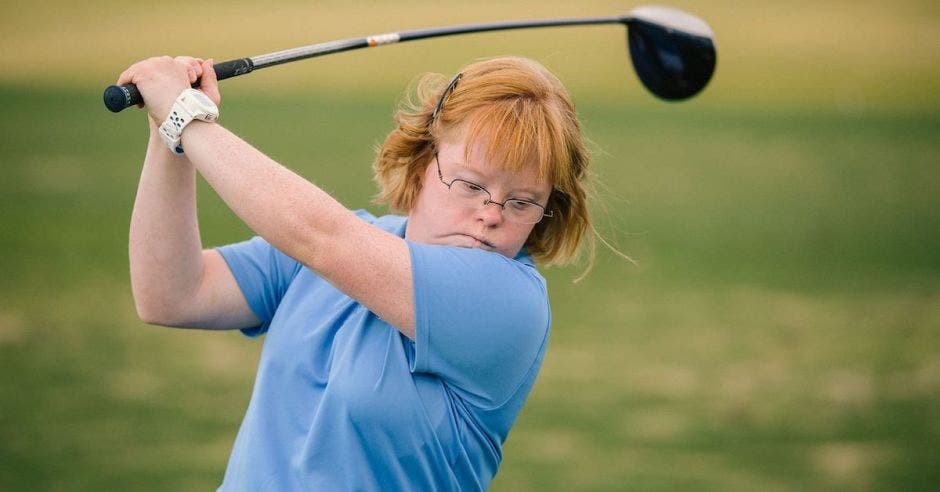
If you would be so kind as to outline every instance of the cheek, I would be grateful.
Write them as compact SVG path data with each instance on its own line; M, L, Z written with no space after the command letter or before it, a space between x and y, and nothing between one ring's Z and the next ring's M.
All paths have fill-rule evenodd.
M413 223L419 224L422 229L431 234L444 232L462 220L459 210L447 206L447 197L443 190L435 189L433 182L430 188L424 188L419 192L414 206L410 214Z
M518 249L524 245L528 238L533 228L529 226L517 226L514 224L505 230L506 235L505 239L510 248Z
M529 236L534 229L533 227L529 226L527 226L520 231L519 236L519 240L520 244L524 244L527 240Z

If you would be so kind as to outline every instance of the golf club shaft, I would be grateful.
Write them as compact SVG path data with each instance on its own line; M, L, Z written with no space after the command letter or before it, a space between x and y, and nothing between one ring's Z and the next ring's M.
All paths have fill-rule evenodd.
M216 76L220 80L246 74L258 69L309 58L351 50L420 39L470 33L529 28L620 23L626 25L632 19L628 16L576 18L469 24L439 28L420 29L395 33L389 33L321 43L257 56L226 61L214 65ZM142 103L143 99L134 84L127 84L122 86L112 85L105 89L104 101L107 108L113 112L119 112L128 107Z

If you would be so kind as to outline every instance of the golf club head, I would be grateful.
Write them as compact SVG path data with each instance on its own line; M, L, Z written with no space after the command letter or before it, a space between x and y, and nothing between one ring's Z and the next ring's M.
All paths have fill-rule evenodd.
M677 9L659 6L641 6L630 11L623 19L628 28L627 34L629 50L635 70L644 85L657 97L667 100L682 100L693 96L700 92L711 79L716 63L716 52L711 28L702 19Z

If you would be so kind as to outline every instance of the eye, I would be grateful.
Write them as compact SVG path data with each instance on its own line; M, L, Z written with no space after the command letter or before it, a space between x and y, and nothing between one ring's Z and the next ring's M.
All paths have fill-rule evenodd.
M520 212L529 210L537 206L536 204L527 201L515 199L511 199L507 201L506 205L510 208L515 211L520 211Z
M461 193L469 195L478 195L487 194L486 190L482 187L476 184L458 179L452 183L452 188Z
M467 182L465 182L466 186L471 190L476 192L483 191L482 187L473 183Z

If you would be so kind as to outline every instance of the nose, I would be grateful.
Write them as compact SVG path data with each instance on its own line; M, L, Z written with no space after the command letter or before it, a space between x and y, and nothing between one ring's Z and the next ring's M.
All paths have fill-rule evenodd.
M491 202L485 202L482 206L477 209L476 214L477 218L484 223L487 227L492 227L497 225L502 222L502 206L498 203L489 201Z

